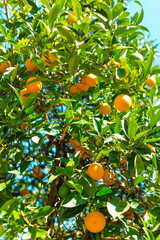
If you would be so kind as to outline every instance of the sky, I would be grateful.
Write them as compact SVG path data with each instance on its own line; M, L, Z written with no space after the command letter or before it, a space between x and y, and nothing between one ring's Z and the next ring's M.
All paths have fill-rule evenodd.
M156 43L159 43L160 45L160 0L143 0L141 1L143 6L144 12L144 16L143 20L141 24L142 25L148 28L148 29L150 33L150 40L156 40L155 44ZM140 7L138 7L139 5L133 2L129 4L129 10L132 14L133 15L138 9L138 12L142 11ZM160 54L160 46L158 46L158 50ZM160 61L160 56L159 58L159 63Z

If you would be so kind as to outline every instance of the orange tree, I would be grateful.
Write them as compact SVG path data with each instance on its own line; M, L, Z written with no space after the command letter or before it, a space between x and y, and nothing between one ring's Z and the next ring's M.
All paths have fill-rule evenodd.
M154 62L156 55L156 45L145 37L148 30L140 24L143 18L143 8L139 0L135 1L141 8L141 12L130 15L127 0L58 0L23 1L5 0L0 3L1 12L0 27L0 179L0 237L7 239L108 239L159 240L160 222L160 180L159 176L160 164L159 158L160 140L159 78L160 68Z

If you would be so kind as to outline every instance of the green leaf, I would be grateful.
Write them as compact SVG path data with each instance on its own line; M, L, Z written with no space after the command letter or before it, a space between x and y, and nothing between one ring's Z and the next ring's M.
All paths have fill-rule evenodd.
M140 175L135 179L134 183L134 187L135 186L141 182L145 180L146 179L142 176Z
M118 3L113 7L112 12L112 19L114 19L118 17L119 17L119 15L123 12L124 8L122 3Z
M149 130L143 132L141 132L136 135L134 139L136 141L137 140L148 133Z
M57 27L58 31L59 31L60 35L68 40L68 42L72 44L74 41L75 40L73 34L71 34L71 32L70 28L69 28L65 26L63 27Z
M6 184L4 183L0 183L0 191L1 191L6 188Z
M51 8L49 3L48 0L40 0L40 2L46 6L49 11Z
M135 26L127 26L123 27L119 27L118 29L116 29L114 34L115 36L119 36L124 37L131 34L132 33L133 33L139 29L139 27Z
M79 182L83 187L83 192L82 194L86 196L94 196L96 191L97 191L97 186L96 182L89 177L86 173L82 172L81 175L82 175L79 181Z
M136 174L137 175L141 174L144 170L144 163L141 157L139 156L141 155L136 155L134 163Z
M33 215L33 220L35 220L35 219L43 217L48 216L55 210L54 208L49 206L44 206L46 207L42 207L38 208L38 209Z
M121 201L118 199L114 200L112 200L108 202L107 203L107 207L108 211L111 215L114 219L115 218L128 210L130 206L128 202L124 201Z
M148 238L148 240L155 240L154 236L150 230L144 227L144 229L143 227L144 231L146 234Z
M113 191L109 188L102 188L104 189L100 189L100 190L96 192L96 196L99 196L97 197L102 196L109 194L113 193L111 192Z
M155 125L156 125L157 122L160 121L160 109L156 114L155 113L151 119L150 124L151 128L152 127Z
M134 117L132 115L132 117L129 123L128 130L128 135L130 140L132 140L135 136L138 129L138 126L136 122Z
M152 49L150 49L150 51L146 64L145 62L144 73L144 79L146 79L150 71L154 58L154 53Z
M77 0L72 0L73 10L74 13L78 20L79 19L80 19L82 15L82 8L80 2Z
M110 224L106 225L106 226L103 231L104 238L111 236L114 236L118 234L119 232L120 234L121 228L122 227L113 224Z
M136 153L133 152L129 155L127 155L128 168L129 178L131 177L134 171L134 165Z
M71 75L74 75L76 72L77 71L80 60L80 59L77 53L75 53L69 60L69 71Z
M50 29L52 30L53 27L55 22L58 18L60 13L61 13L64 6L65 6L66 0L56 0L49 14L48 19Z
M93 123L95 131L98 133L98 136L101 132L101 128L102 130L101 126L100 121L96 120L98 119L93 118Z
M11 85L8 83L8 84L13 90L17 96L22 106L23 106L23 102L21 97L19 93L16 88L15 88Z
M69 196L67 196L64 200L62 204L63 207L68 208L72 208L77 207L77 206L86 204L88 202L88 198L84 198L79 194L81 193L77 193L73 192L74 193L69 194Z
M67 210L63 210L63 209L62 207L62 212L61 219L64 220L69 219L76 216L77 214L81 213L86 206L86 204L82 205L80 205L76 207L72 208L67 208Z
M33 226L35 227L32 227L31 234L31 238L32 240L36 240L37 230L37 226Z
M116 163L118 167L120 164L120 152L118 151L110 151L109 154L109 162L112 163Z
M98 4L106 13L108 17L109 22L112 18L112 14L111 9L107 4L103 3L98 3Z
M157 238L156 239L156 240L160 240L160 233Z

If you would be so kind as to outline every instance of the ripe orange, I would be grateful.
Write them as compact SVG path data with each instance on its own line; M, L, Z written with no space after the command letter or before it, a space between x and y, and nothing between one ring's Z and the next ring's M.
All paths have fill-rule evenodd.
M122 163L127 165L127 159L123 158L120 160L120 163Z
M94 74L88 74L86 77L81 80L82 83L88 85L89 87L93 87L97 85L98 81L97 75L96 77Z
M118 176L116 172L115 171L110 169L107 169L104 171L103 180L107 185L113 185L117 182Z
M6 69L10 67L11 67L11 63L7 60L7 61L0 62L0 73L2 73L3 74Z
M28 58L25 63L27 70L32 71L34 71L38 69L31 61L31 58Z
M98 233L102 231L105 227L106 225L106 221L105 217L101 212L97 211L92 211L94 212L90 212L89 215L88 213L85 219L85 225L88 231L94 233Z
M27 129L28 128L28 124L24 124L20 126L23 130Z
M20 192L22 196L24 196L30 193L31 192L27 189L24 189Z
M128 110L131 106L131 99L128 95L122 94L119 95L115 98L114 103L116 109L122 112Z
M27 96L23 96L30 93L27 88L25 88L20 91L20 95L22 99L24 105L25 99L26 101Z
M75 150L75 152L80 151L81 151L80 159L81 158L88 158L90 154L90 151L82 147L76 147Z
M128 220L130 220L134 218L134 214L133 210L129 209L129 210L124 213L123 212L124 217Z
M156 82L155 78L150 78L146 80L146 85L150 86L148 87L153 87L156 83Z
M89 89L89 86L82 83L77 83L76 82L75 87L81 91L85 91Z
M40 178L44 175L43 174L40 168L39 167L35 167L33 170L33 172L32 176L35 178Z
M141 107L141 105L140 101L137 101L136 104L137 106Z
M105 103L104 103L100 105L100 113L103 115L109 114L111 111L111 106L109 104Z
M102 166L98 163L92 163L88 168L87 173L90 177L91 178L96 181L101 179L102 178L104 174L104 170Z
M42 60L44 60L47 66L50 66L52 62L53 63L56 59L53 54L53 51L51 50L46 50L43 52L45 55L44 57L43 53L41 57L42 57Z
M70 88L70 95L74 95L80 92L80 90L74 85L73 84Z
M69 13L68 20L69 23L73 24L75 21L72 17L72 16L76 16L75 15L73 11Z
M72 138L71 137L70 143L71 147L75 149L76 148L79 146L79 143L76 139Z
M28 79L26 83L27 84L26 87L29 93L35 93L39 92L42 88L42 84L41 81L39 81L28 84L30 82L37 78L38 77L32 77Z

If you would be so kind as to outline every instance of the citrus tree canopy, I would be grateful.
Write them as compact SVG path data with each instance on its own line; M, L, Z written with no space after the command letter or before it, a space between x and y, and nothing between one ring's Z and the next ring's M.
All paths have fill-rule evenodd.
M139 0L134 1L141 10L131 16L128 6L129 0L1 0L0 5L0 238L10 240L49 240L53 239L58 240L98 240L103 239L160 240L160 179L159 175L160 167L160 85L159 81L160 67L154 63L157 52L155 42L147 39L149 33L147 28L141 25L144 13L142 4Z

